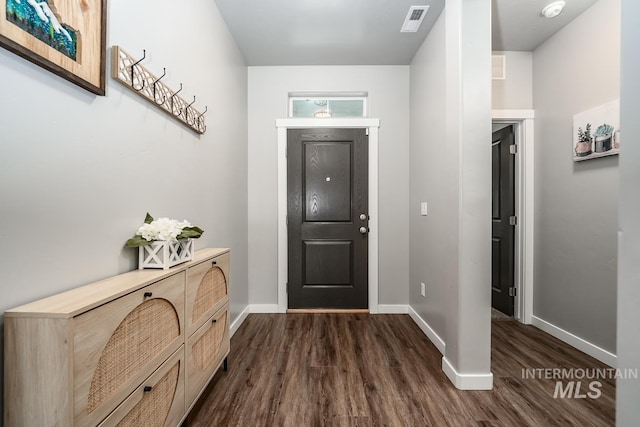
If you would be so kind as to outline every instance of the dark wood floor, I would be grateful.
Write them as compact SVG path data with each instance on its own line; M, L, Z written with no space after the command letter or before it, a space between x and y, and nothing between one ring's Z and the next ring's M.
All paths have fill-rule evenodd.
M492 321L492 370L494 374L494 389L490 391L460 391L453 386L441 370L441 355L407 315L325 314L251 314L231 340L228 371L218 373L190 416L189 426L447 426L613 426L615 415L615 380L604 380L600 398L553 398L556 380L523 378L522 368L607 368L603 364L537 329L511 320ZM589 380L583 380L581 393L587 393Z

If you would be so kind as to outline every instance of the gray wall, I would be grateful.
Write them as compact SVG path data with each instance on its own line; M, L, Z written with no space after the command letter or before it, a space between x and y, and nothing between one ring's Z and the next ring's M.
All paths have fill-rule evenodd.
M490 10L488 2L447 1L445 10L411 63L410 222L410 306L446 344L444 363L461 375L453 379L452 372L445 370L459 388L483 388L491 385L488 375L490 371L490 186L490 150L486 149L491 133L491 92L487 83L490 78ZM487 375L480 382L469 381L465 374ZM428 202L428 216L420 216L420 201ZM420 295L420 282L426 283L426 299Z
M491 88L487 83L491 78L491 5L487 1L449 0L446 4L445 15L446 21L446 143L457 147L457 195L458 203L457 222L457 236L458 280L456 286L448 286L446 308L448 312L445 337L446 350L443 362L447 362L460 374L486 375L490 373L490 345L491 224L489 220L491 213L491 150L487 148L491 137ZM492 380L485 378L476 382L472 378L464 388L492 387Z
M503 109L533 109L533 56L532 52L501 51L494 51L493 54L506 56L506 78L503 80L498 80L492 79L492 108L500 110Z
M327 66L304 66L300 67L249 67L249 265L250 303L255 304L277 304L277 137L274 120L287 117L288 91L367 91L369 95L369 117L380 118L379 149L379 304L408 304L409 263L406 253L409 243L408 223L409 143L409 66L359 66L353 67Z
M199 136L107 76L107 97L98 97L0 48L0 57L0 218L0 311L97 280L138 268L136 251L122 246L142 222L147 211L153 215L187 219L203 228L206 233L196 243L196 249L207 247L231 247L233 254L231 297L233 319L246 306L248 299L247 276L247 67L212 1L196 0L188 7L175 7L174 1L162 0L149 9L148 2L138 1L109 2L108 46L118 44L135 56L147 49L146 67L157 73L167 66L167 83L174 88L184 81L185 96L198 95L198 107L209 106L206 134ZM166 10L172 10L171 20L167 19ZM165 26L170 21L171 37Z
M457 162L456 153L451 144L446 144L445 119L446 88L443 83L446 79L445 66L445 17L442 13L424 43L412 60L411 69L410 207L409 211L410 223L410 305L430 326L444 340L446 315L445 301L447 288L453 286L457 280L456 234L457 220ZM424 201L428 202L428 216L420 215L420 203ZM420 282L426 284L426 298L420 295Z
M619 93L620 0L601 0L533 52L534 107L536 111L535 130L535 174L536 178L535 211L535 264L534 315L611 352L616 351L616 270L619 169L617 156L574 163L572 157L573 115L618 98Z
M640 289L638 285L640 274L640 224L637 219L640 208L640 197L638 197L638 184L640 180L640 145L632 138L626 139L633 143L624 147L620 160L620 247L618 290L618 324L617 343L618 367L622 369L638 369L640 365L640 340L638 340L638 326L640 322ZM621 63L621 127L626 135L640 135L640 108L637 103L640 98L640 58L637 53L638 41L640 37L640 3L636 0L622 0ZM618 379L616 385L616 421L618 426L625 427L637 426L640 416L640 407L637 400L640 395L640 382L636 379Z

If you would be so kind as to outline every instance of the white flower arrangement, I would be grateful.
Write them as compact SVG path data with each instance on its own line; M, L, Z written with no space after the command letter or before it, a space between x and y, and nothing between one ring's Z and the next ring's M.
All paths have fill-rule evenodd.
M198 227L193 225L186 220L182 221L166 218L166 217L155 219L147 213L144 223L140 226L135 236L128 240L125 245L127 247L137 247L150 245L154 241L168 241L175 242L180 239L193 238L198 238L202 235L204 231Z

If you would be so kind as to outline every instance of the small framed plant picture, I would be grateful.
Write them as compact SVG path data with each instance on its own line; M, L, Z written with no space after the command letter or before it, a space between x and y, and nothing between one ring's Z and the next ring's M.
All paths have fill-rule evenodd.
M68 80L89 91L99 95L105 95L106 5L106 0L0 0L0 46Z
M573 122L573 136L572 143L573 157L574 161L580 161L619 154L620 150L620 131L619 127L620 115L619 99L618 99L588 110L574 115Z

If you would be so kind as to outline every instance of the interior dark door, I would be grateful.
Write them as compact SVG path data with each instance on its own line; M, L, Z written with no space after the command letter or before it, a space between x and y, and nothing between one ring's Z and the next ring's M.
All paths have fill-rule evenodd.
M493 133L492 138L492 276L492 307L506 314L512 316L514 312L514 294L511 289L514 285L514 226L511 222L511 217L515 215L515 196L514 185L515 163L514 156L511 152L510 147L514 142L513 126L509 126Z
M288 202L288 308L293 309L316 308L338 308L343 309L368 308L368 152L368 139L364 129L292 129L288 131L287 150Z

